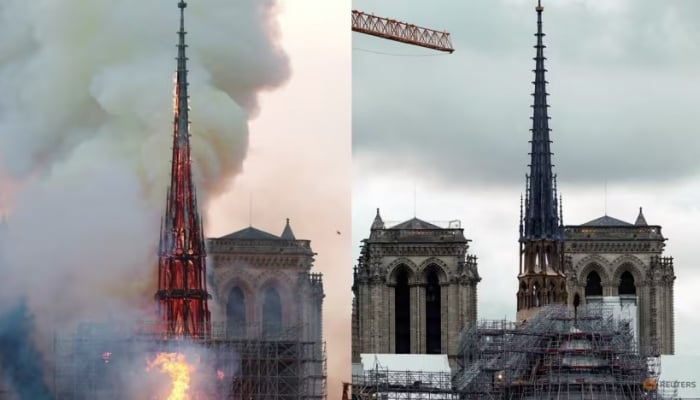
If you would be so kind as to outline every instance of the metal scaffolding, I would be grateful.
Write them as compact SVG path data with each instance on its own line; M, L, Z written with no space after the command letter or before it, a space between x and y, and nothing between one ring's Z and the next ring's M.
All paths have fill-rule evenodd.
M644 392L644 380L654 379L653 372L648 369L648 360L637 351L628 321L615 319L602 305L580 308L575 311L564 306L546 306L533 318L522 324L503 321L483 321L465 330L462 334L459 353L460 369L454 379L455 388L463 399L530 399L553 398L578 399L625 399L654 398L655 393Z
M84 324L75 332L56 336L54 343L54 363L53 384L57 400L124 400L136 398L155 398L156 394L149 392L148 385L143 385L137 394L128 392L128 388L134 388L145 373L147 361L157 353L166 352L192 353L194 348L198 360L196 389L188 397L193 400L253 399L322 400L326 398L326 360L325 343L301 340L301 327L293 327L281 332L274 337L247 338L229 337L223 326L213 326L211 339L195 342L175 340L163 340L159 335L151 334L149 329L116 328L114 324L104 325Z
M377 359L372 369L354 372L352 376L352 400L366 400L371 399L381 400L427 399L446 400L459 398L452 389L451 374L445 371L429 371L421 370L417 364L413 370L392 370L379 364Z

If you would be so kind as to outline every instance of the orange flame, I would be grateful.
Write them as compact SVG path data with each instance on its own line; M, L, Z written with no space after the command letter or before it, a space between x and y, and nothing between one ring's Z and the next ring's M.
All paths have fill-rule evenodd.
M148 362L148 369L159 367L159 371L170 375L173 386L171 392L166 400L186 400L190 397L186 395L190 385L190 373L194 370L194 366L187 363L184 355L180 353L159 353L154 360Z

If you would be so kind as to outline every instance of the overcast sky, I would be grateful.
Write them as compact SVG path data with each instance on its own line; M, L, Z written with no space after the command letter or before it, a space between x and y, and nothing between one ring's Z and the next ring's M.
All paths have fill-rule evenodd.
M460 219L471 242L471 251L479 257L479 318L514 318L517 286L519 196L524 191L528 160L536 20L534 0L412 1L387 0L383 1L354 0L353 8L451 33L456 52L450 55L358 34L353 35L353 257L357 259L360 240L367 236L376 207L380 207L385 220L401 221L412 217L440 221ZM700 330L700 318L695 309L699 299L694 289L700 282L700 273L694 268L700 217L700 161L697 156L700 145L700 25L700 2L692 0L588 0L544 1L543 19L546 62L555 170L563 200L565 224L580 224L606 214L633 222L641 205L649 223L662 225L667 241L666 255L675 257L676 353L693 353L694 331Z

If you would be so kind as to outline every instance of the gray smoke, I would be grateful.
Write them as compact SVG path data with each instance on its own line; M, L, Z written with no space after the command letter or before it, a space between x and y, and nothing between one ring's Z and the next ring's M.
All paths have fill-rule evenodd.
M5 249L0 268L4 281L3 297L27 297L29 312L34 315L39 337L46 344L55 330L75 327L79 321L110 316L122 318L141 317L152 305L158 229L168 183L172 127L172 96L179 11L176 0L81 1L77 0L3 0L0 4L0 136L0 209L7 217ZM257 93L282 85L290 74L287 56L278 45L277 0L198 0L189 2L186 18L190 78L193 160L202 212L209 197L224 189L241 167L248 145L248 120L257 113Z

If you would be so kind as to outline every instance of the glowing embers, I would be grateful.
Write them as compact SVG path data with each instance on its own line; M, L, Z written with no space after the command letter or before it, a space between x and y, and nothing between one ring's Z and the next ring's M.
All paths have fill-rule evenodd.
M178 353L158 353L154 360L148 362L148 370L151 371L156 368L162 373L167 373L170 377L172 384L172 389L166 400L188 400L192 398L187 394L190 387L192 373L199 362L195 364L188 363L184 354Z

